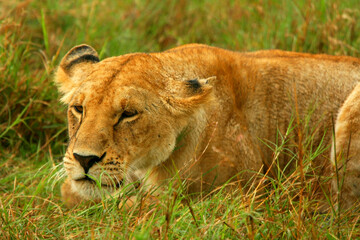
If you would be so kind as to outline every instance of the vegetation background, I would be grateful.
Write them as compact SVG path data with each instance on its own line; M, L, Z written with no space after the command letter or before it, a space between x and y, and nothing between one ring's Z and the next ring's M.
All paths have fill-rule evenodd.
M62 180L58 174L67 139L65 106L58 102L59 97L51 75L62 57L74 44L87 43L98 49L101 58L132 52L144 52L161 51L181 44L197 42L239 51L249 51L274 48L295 51L360 57L360 0L296 0L238 0L201 0L197 1L185 0L124 0L120 1L100 0L57 1L43 0L0 0L0 239L80 239L247 239L354 239L360 236L359 212L340 212L334 209L329 213L320 213L313 207L311 195L312 178L306 174L306 182L300 182L297 170L292 174L273 179L265 197L258 200L253 193L221 193L196 201L189 200L180 190L169 188L157 206L139 206L129 211L117 208L116 199L108 199L97 205L70 210L65 208L60 199L59 187Z

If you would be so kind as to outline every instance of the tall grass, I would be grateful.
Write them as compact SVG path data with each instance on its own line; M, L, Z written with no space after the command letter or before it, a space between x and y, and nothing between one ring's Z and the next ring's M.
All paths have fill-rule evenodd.
M360 236L359 215L351 211L339 214L320 213L312 196L317 180L312 173L311 162L329 146L321 145L314 153L311 149L311 136L303 134L303 143L299 143L297 150L302 152L302 169L296 169L290 174L284 174L280 171L276 179L264 178L258 192L246 192L240 188L232 192L219 191L208 197L190 199L178 188L169 187L153 207L146 204L129 209L118 209L118 198L106 198L101 204L70 210L64 207L59 196L59 167L54 169L61 161L67 142L65 107L58 103L58 94L52 80L52 74L61 57L73 46L80 43L89 43L99 51L101 58L137 51L161 51L180 44L195 42L241 51L275 48L297 51L341 55L360 56L360 6L358 0L301 1L271 0L241 1L224 0L198 1L181 0L149 1L102 1L98 0L62 1L0 1L0 210L0 239L82 238L167 239L244 239L284 238L321 239L350 239ZM265 143L274 150L275 157L280 153L290 154L294 159L299 157L298 152L290 152L281 144L289 139L279 133L277 144ZM289 131L295 131L296 120L293 126L289 126ZM139 199L146 198L146 194L139 194Z

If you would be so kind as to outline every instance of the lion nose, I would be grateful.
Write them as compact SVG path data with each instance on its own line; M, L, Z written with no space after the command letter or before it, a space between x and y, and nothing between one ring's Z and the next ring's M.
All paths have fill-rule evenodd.
M87 174L89 170L94 164L99 162L104 158L106 153L105 153L100 157L93 155L85 156L75 153L73 153L74 158L80 163L80 165L84 168L85 174Z

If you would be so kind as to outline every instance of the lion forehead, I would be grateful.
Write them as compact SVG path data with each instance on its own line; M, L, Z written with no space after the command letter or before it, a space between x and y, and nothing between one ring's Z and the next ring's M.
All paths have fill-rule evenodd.
M80 90L84 90L88 93L96 93L96 95L107 95L117 93L124 92L126 87L129 91L133 89L147 90L152 92L160 90L163 87L158 80L163 79L166 74L163 69L161 70L153 65L153 61L148 61L144 64L142 57L134 57L130 59L119 57L120 60L113 58L107 59L99 63L90 72L79 87Z
M124 111L123 110L129 107L144 107L147 102L146 100L149 99L149 92L142 88L134 86L124 86L119 83L110 84L104 86L104 83L93 83L85 84L79 87L74 96L72 100L70 105L81 105L87 108L95 108L95 110L101 112L106 110L110 110L114 112Z

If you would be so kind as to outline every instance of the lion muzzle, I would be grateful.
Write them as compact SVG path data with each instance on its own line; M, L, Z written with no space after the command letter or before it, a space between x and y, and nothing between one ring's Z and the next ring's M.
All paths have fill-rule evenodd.
M86 156L75 153L73 153L74 158L78 161L83 168L85 172L85 174L87 174L90 168L95 164L101 161L105 158L106 152L101 156L100 157L98 156L92 155Z

